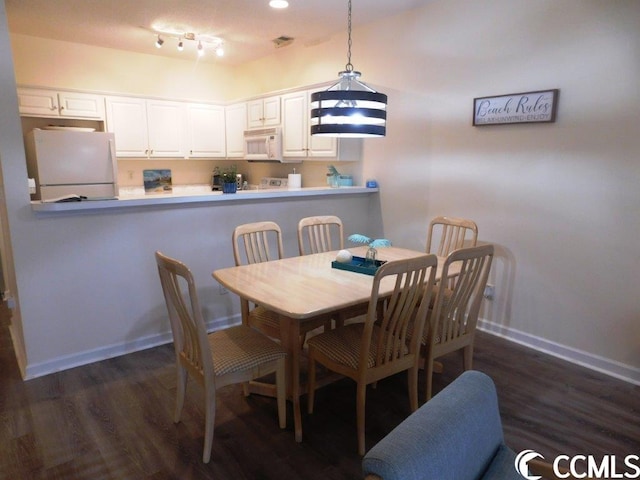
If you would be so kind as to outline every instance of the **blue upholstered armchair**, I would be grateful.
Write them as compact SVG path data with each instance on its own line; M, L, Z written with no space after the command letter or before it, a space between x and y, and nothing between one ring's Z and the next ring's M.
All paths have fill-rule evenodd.
M367 480L523 480L513 465L517 455L505 445L495 386L491 378L480 372L471 370L465 372L444 389L407 418L368 452L363 459L363 472ZM550 465L538 463L537 474L554 480ZM529 466L532 471L534 466L529 462Z

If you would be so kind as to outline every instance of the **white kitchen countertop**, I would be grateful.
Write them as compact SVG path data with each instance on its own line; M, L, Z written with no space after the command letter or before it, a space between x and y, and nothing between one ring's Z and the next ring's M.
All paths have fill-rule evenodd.
M37 201L31 201L32 211L39 215L62 213L70 214L77 213L96 213L100 211L136 207L153 207L172 206L218 202L234 202L238 203L263 199L286 198L294 199L302 197L337 195L368 194L378 192L379 188L353 187L314 187L294 189L266 189L240 190L234 194L224 194L219 191L212 191L208 185L185 185L181 186L174 186L172 193L145 194L143 187L121 187L118 199L108 200L92 200L76 202L44 203Z

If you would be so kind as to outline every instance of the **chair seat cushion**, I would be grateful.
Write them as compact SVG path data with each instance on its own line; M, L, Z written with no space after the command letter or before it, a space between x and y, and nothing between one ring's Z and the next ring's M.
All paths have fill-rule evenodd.
M215 375L217 376L230 373L249 370L261 364L279 359L286 356L286 351L278 344L252 328L240 325L217 331L208 335L208 339L212 352Z
M363 323L353 323L313 337L308 340L309 346L315 348L331 359L336 362L358 370L358 366L362 336L365 324ZM376 348L377 340L380 334L380 329L375 325L373 329L371 343L372 343L367 360L367 368L375 367L377 350ZM405 354L408 353L408 349L405 345Z
M257 306L249 312L249 325L264 326L268 328L274 329L279 331L280 327L278 314L261 306Z
M261 331L266 334L275 338L280 338L280 319L279 314L262 306L257 306L249 312L249 325ZM300 333L304 334L317 328L324 325L326 322L331 320L331 316L319 316L300 322Z

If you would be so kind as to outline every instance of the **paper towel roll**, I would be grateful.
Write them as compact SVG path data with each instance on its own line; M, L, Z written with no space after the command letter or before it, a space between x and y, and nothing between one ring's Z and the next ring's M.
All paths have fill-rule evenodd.
M291 189L300 189L301 187L301 174L288 174L288 188Z

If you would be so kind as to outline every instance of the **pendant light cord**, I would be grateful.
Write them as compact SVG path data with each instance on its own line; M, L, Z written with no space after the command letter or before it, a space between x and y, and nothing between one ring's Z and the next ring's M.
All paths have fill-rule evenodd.
M347 63L345 67L346 72L352 72L354 68L351 62L351 54L352 40L351 36L352 22L352 4L351 0L348 0L348 56Z

